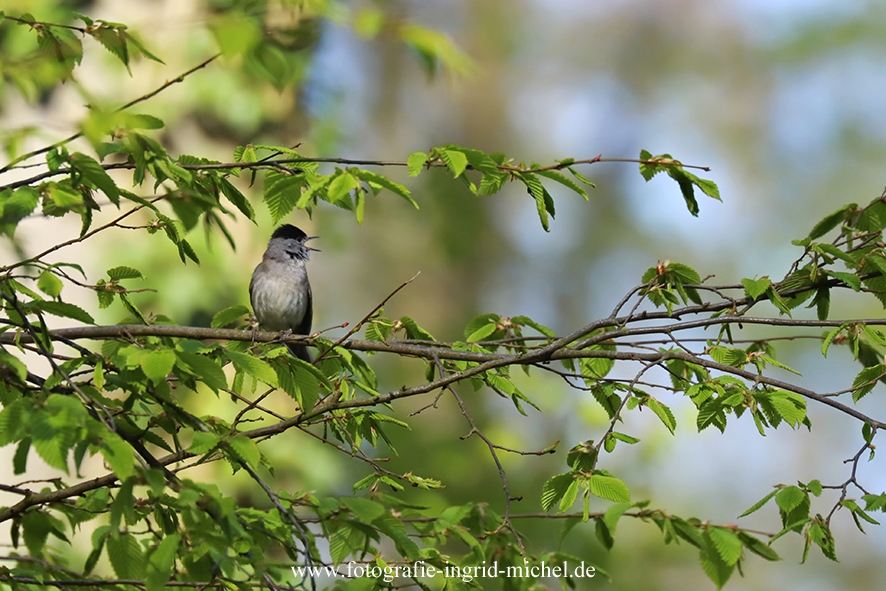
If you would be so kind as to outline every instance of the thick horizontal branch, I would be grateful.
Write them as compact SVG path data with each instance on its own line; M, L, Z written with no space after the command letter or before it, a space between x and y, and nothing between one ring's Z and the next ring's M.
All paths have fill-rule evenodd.
M838 320L807 320L780 318L725 316L687 321L673 321L676 314L684 315L710 310L709 307L696 306L676 311L669 317L666 312L643 313L625 318L609 318L594 322L565 337L555 337L552 344L544 347L528 349L527 353L514 355L452 350L452 343L442 342L431 344L427 341L398 340L384 341L349 339L338 345L351 350L401 354L430 359L447 359L482 362L508 357L516 358L531 352L545 350L554 345L547 358L552 360L566 358L603 356L600 351L583 351L582 347L622 337L656 334L668 335L680 331L729 324L779 326L801 328L836 328L846 324L886 326L886 318L877 318ZM130 339L147 336L185 338L199 340L250 341L258 343L281 342L310 345L314 343L311 337L272 332L173 325L103 325L65 328L50 330L48 335L55 340L87 340ZM591 340L578 343L579 356L575 351L557 352L586 335L601 329L622 326L627 322L661 320L673 320L669 324L624 328L597 334ZM31 343L33 339L30 334L8 331L0 334L0 344Z
M547 345L528 349L519 353L494 353L452 350L447 342L434 346L403 341L386 342L357 339L346 340L339 346L352 350L368 352L384 352L426 359L431 361L443 359L473 362L480 364L429 383L371 398L339 401L335 408L373 405L432 391L496 368L511 365L528 365L560 359L600 358L651 363L661 363L670 359L677 359L740 377L747 380L791 391L886 430L886 424L870 417L851 407L798 385L771 378L737 367L724 364L679 350L658 352L587 350L587 340L573 347L571 343L602 326L618 324L618 319L607 319L592 324ZM177 337L204 340L225 340L267 342L285 342L313 345L311 337L228 329L159 325L109 325L50 330L51 338L71 340L120 338L129 340L139 336ZM803 320L722 316L655 327L626 328L598 335L596 342L610 341L614 337L655 333L670 334L679 330L726 324L756 324L809 327L838 327L848 322L886 326L886 319L828 320ZM22 342L31 342L29 334L0 333L0 343L11 344L18 338ZM319 407L310 412L309 417L318 414Z

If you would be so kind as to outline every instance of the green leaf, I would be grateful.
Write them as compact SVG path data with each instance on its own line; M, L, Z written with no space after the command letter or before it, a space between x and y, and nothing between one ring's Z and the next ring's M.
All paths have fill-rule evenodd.
M574 504L577 498L579 487L579 479L573 479L566 489L558 507L558 513L562 514L569 510Z
M245 317L249 317L250 310L246 305L238 304L217 312L213 317L211 323L211 328L222 328L232 324L241 320Z
M736 534L724 528L714 527L709 527L705 533L706 533L717 552L726 564L731 566L736 564L742 556L742 542Z
M223 370L216 361L207 356L190 352L176 351L177 361L177 365L195 376L215 392L228 388L227 379Z
M645 402L646 406L653 411L670 432L672 435L675 433L676 423L675 417L669 408L650 396Z
M256 379L276 388L278 384L277 374L269 364L265 361L256 357L230 350L225 350L224 353L232 362L236 369L252 376Z
M716 550L711 544L707 544L700 552L700 559L702 568L707 576L714 582L718 589L721 589L726 583L734 570L734 565L728 565L720 556Z
M752 300L755 300L764 294L771 285L771 281L768 277L764 277L758 280L750 279L745 278L741 280L742 285L744 286L746 295Z
M429 157L425 152L414 152L408 157L407 162L408 169L410 176L418 176L424 167Z
M182 535L174 533L165 536L148 555L145 582L146 591L164 591L173 571Z
M602 521L605 523L611 535L614 535L616 530L617 524L623 514L633 506L628 503L616 503L608 508L604 513Z
M174 367L176 359L176 355L174 351L169 349L148 350L140 357L139 364L146 377L156 384L165 380Z
M466 155L460 151L443 149L439 151L441 160L443 161L456 178L460 176L465 171L468 164L468 160Z
M475 331L466 337L467 342L475 342L482 341L491 335L497 330L497 326L494 324L485 324Z
M464 332L466 338L473 334L488 324L498 324L501 320L501 316L494 313L489 313L473 318L466 326Z
M107 544L107 551L109 560L116 574L119 579L141 579L144 577L145 567L144 559L140 545L134 536L128 533L121 533L118 539L112 541Z
M197 431L194 434L191 445L187 450L191 453L197 455L201 455L207 453L216 447L220 443L220 438L215 434L211 432Z
M36 208L39 202L39 194L35 188L28 186L17 188L13 193L5 192L0 193L0 225L9 225L14 228L20 221L32 213ZM12 231L6 233L11 236Z
M32 511L27 513L22 517L21 524L23 531L23 537L29 552L36 557L42 557L44 554L44 547L49 534L53 531L52 517L45 513L37 511Z
M857 375L853 382L852 389L852 396L854 401L858 401L871 391L876 385L878 380L882 378L886 373L886 365L878 364L864 369Z
M547 511L564 496L567 490L575 480L576 473L572 472L568 472L551 477L542 487L541 502L543 511Z
M852 324L850 323L843 323L838 327L828 332L823 341L821 350L824 357L826 357L830 346L839 333L843 331L846 328Z
M534 173L540 176L551 179L565 186L574 192L582 196L584 200L588 201L589 197L585 189L568 177L556 171L550 170L545 171L541 170Z
M42 272L37 281L37 286L41 291L54 298L59 296L63 288L63 283L51 270L47 269Z
M261 460L261 453L256 443L251 439L243 435L237 435L227 440L227 443L237 456L253 468L257 468Z
M321 392L321 385L331 392L332 386L327 377L311 364L296 358L290 358L289 360L297 370L294 375L299 391L299 405L303 412L307 412L314 408Z
M407 316L402 316L399 320L401 324L404 328L409 339L435 341L434 337L424 329L417 325L417 323L411 318Z
M124 124L127 129L162 129L165 125L163 121L158 118L151 115L143 114L126 113L124 119ZM191 175L182 169L175 167L176 171L179 174ZM179 175L174 174L169 176L174 178ZM158 166L162 161L157 160Z
M664 169L664 167L654 162L653 161L653 156L649 151L642 149L639 155L640 165L639 163L639 168L641 175L647 182ZM663 156L670 157L669 155L665 155Z
M858 208L857 204L853 203L843 207L835 212L827 216L817 223L810 232L808 238L812 241L823 236L839 225L844 221L848 220L850 215L852 215Z
M525 184L529 193L536 202L536 206L540 221L544 230L549 232L549 222L548 215L554 217L555 213L553 199L537 177L531 173L516 173L517 177Z
M338 171L329 184L327 190L327 197L329 202L334 204L340 201L346 197L350 191L356 189L360 186L357 178L348 171Z
M290 175L274 171L268 171L265 176L264 183L263 199L268 207L273 223L276 224L293 210L298 202L301 195L301 188L305 185L304 177Z
M348 170L356 177L370 184L384 188L398 195L409 202L417 209L419 209L418 203L412 198L409 190L403 185L395 182L384 176L366 170L353 168Z
M861 280L856 274L832 271L827 271L827 275L839 280L856 292L860 291L861 287Z
M780 491L777 489L772 491L739 516L740 518L745 517L755 512L761 508Z
M601 498L615 502L622 503L630 503L630 493L628 488L623 481L617 478L594 473L588 478L589 489L592 494Z
M781 560L777 553L768 545L748 533L739 531L737 535L741 542L747 549L769 561L777 561Z
M111 280L119 281L125 279L144 279L144 277L140 271L131 267L123 266L119 266L107 270L107 274Z
M369 499L360 497L341 497L340 500L360 521L366 524L370 524L378 518L385 514L386 510L384 505Z
M251 221L255 222L255 213L254 209L249 201L231 182L221 176L217 181L219 188L224 196L242 213Z
M797 486L789 486L778 491L776 495L776 502L780 509L786 513L789 513L804 503L804 501L808 501L808 494Z
M89 156L79 152L75 152L69 156L69 161L74 169L80 174L82 181L92 188L96 188L102 191L114 205L119 203L120 190L99 162Z
M526 316L515 316L511 318L512 323L522 326L528 326L540 333L548 337L555 338L556 334L553 330L537 322Z
M101 453L108 465L114 472L120 481L126 481L134 472L134 466L135 458L133 448L116 433L109 431L102 433L102 440L100 446Z
M46 301L33 302L33 305L43 311L55 316L70 318L88 324L95 324L94 319L86 311L75 305L66 302Z

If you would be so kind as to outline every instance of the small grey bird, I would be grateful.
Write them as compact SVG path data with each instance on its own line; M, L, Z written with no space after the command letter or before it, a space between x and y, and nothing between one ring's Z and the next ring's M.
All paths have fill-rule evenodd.
M309 258L309 252L319 250L306 246L306 242L318 237L306 235L300 228L286 224L277 228L272 235L262 260L254 270L249 287L251 304L259 324L267 331L283 331L301 335L310 335L312 320L312 294L305 263ZM286 344L290 353L300 359L311 363L311 357L305 345Z

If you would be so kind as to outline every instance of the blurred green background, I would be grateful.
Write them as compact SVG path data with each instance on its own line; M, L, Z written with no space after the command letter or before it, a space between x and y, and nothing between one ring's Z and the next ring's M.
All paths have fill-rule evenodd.
M236 145L255 143L295 146L314 156L402 160L411 152L448 142L506 154L518 161L549 163L558 158L637 157L641 147L713 169L702 175L719 183L723 204L703 197L698 219L687 213L676 184L662 177L645 184L634 164L596 164L580 170L598 184L588 203L552 188L558 212L549 234L541 229L532 199L516 184L493 197L475 198L444 170L427 171L413 181L400 168L383 170L412 189L421 211L388 193L368 201L363 226L348 212L330 207L287 219L322 237L309 268L315 296L315 328L355 322L403 281L422 274L385 307L388 317L410 316L441 340L458 339L466 322L480 313L525 314L562 334L606 314L657 260L684 261L719 285L766 274L779 279L801 252L789 240L804 237L815 222L846 202L867 203L886 185L886 112L881 105L886 82L886 10L880 2L728 0L620 0L441 0L342 3L341 14L377 6L388 15L442 30L474 60L469 76L442 72L430 77L412 52L393 40L364 38L334 20L305 19L306 11L272 2L268 20L290 36L279 41L304 50L286 66L297 83L276 89L233 58L211 65L134 110L162 117L167 126L159 136L170 151L230 161ZM748 417L725 432L695 432L692 405L665 396L678 418L677 436L672 438L650 412L634 416L621 430L644 439L641 445L620 448L601 463L631 487L633 497L677 514L728 524L777 484L816 479L835 485L849 477L844 461L861 445L859 424L810 404L814 433L783 428L761 439ZM0 121L5 131L33 125L40 131L21 145L30 150L75 132L87 99L115 106L146 93L213 54L226 0L4 1L0 8L50 21L70 10L130 25L166 64L134 62L131 77L103 48L90 41L75 83L27 102L8 81L1 90ZM158 290L136 297L143 310L170 316L182 324L207 325L215 311L247 300L248 279L273 229L265 211L258 226L232 219L236 251L219 236L191 238L204 264L181 266L173 246L162 237L120 230L58 256L81 263L96 280L111 266L127 264L145 272L143 286ZM504 456L517 512L539 512L541 483L565 469L565 448L605 432L605 415L588 396L536 371L521 387L543 410L524 417L491 392L459 389L488 436L501 445L536 451L560 439L562 450L552 457ZM412 431L394 433L398 451L387 467L445 481L443 493L404 492L403 496L436 507L469 500L503 507L500 479L485 448L478 439L459 440L470 429L446 395L438 406L411 419ZM751 557L744 578L734 575L727 589L869 590L885 577L886 532L871 525L865 537L846 514L836 517L838 565L813 550L807 565L799 566L803 541L789 534L774 545L785 560L775 564ZM590 526L574 528L562 548L612 574L611 584L597 577L586 588L628 590L712 589L691 546L665 547L655 525L622 519L613 552L603 551ZM294 432L261 449L275 460L279 486L345 494L368 469ZM787 343L779 359L803 372L800 384L821 392L847 388L856 370L846 351L833 351L824 364L816 344ZM17 237L26 254L78 233L79 221L34 218L24 221ZM378 355L371 360L388 390L422 380L421 363ZM521 522L530 550L556 547L559 521ZM739 523L773 533L779 529L776 509L770 506ZM860 476L873 493L886 488L881 461L864 464ZM883 314L849 300L832 304L832 318ZM401 419L431 399L402 402L394 411ZM209 414L228 403L210 397L193 403ZM885 407L874 392L861 407L874 414ZM124 312L115 307L98 315L103 322L118 322ZM21 33L5 30L7 52ZM219 463L214 479L226 478L227 467ZM0 257L16 256L4 243ZM96 313L93 298L81 304Z

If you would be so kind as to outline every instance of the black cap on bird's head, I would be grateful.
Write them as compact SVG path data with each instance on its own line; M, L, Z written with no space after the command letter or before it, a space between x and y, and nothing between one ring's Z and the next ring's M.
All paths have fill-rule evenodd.
M285 224L278 227L274 232L271 237L272 240L278 238L295 240L304 245L307 241L319 238L316 236L308 236L299 228L290 224ZM320 252L316 249L305 246L306 249Z

